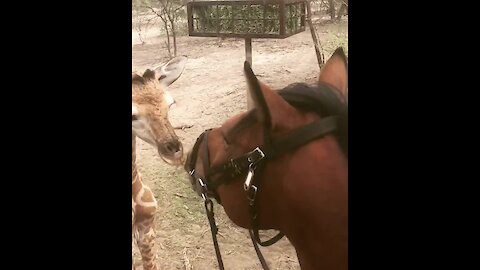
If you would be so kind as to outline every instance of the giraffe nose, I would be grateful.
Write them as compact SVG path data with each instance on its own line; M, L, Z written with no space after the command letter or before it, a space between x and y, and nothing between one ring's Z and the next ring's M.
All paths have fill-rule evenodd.
M175 152L173 153L180 151L180 143L177 141L172 141L174 142L169 142L167 145L167 149L171 152Z
M173 140L168 142L164 145L164 151L171 154L175 154L182 151L182 144L177 140Z

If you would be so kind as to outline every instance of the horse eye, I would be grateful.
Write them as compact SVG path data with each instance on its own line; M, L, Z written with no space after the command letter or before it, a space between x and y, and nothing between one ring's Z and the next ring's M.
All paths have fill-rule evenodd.
M137 121L138 120L137 115L132 115L132 121Z
M224 141L227 145L230 145L230 142L228 138L227 139L227 135L226 137L223 133L221 135Z

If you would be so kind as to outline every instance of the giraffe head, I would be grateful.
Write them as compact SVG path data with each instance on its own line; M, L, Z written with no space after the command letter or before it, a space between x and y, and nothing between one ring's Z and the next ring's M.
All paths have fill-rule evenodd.
M132 72L132 135L136 136L158 149L158 153L165 162L174 165L178 165L182 162L183 152L183 147L176 134L168 118L168 112L170 107L175 101L167 91L167 87L177 80L183 72L187 59L186 57L183 56L174 58L167 63L151 70L147 69L141 76Z

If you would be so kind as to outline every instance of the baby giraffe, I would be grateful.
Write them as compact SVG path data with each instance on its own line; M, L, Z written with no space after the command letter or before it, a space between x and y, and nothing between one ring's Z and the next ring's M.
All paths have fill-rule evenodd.
M182 56L174 58L167 63L152 70L148 69L141 76L132 72L132 244L134 237L140 251L144 270L157 270L156 261L154 220L157 207L157 202L150 188L143 183L136 166L136 136L156 148L162 160L171 165L181 165L183 157L183 148L168 118L169 107L175 102L167 91L167 87L177 80L183 72L187 58ZM132 255L132 269L135 269L133 259Z

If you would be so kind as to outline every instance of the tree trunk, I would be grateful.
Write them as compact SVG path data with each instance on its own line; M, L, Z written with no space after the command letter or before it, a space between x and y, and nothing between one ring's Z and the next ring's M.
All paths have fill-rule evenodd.
M324 63L324 56L322 52L321 51L321 44L318 38L317 33L313 24L312 19L311 5L311 1L307 1L306 5L307 9L307 22L309 26L311 33L312 38L314 45L318 63L320 69L323 67Z
M329 0L329 11L331 18L332 21L335 20L335 7L334 0Z
M168 15L165 9L163 9L162 12L162 16L159 15L159 16L163 22L165 31L167 36L167 48L169 55L170 58L172 58L171 49L170 40L170 36L168 28L168 19L167 21L168 16L166 15Z
M170 23L172 33L174 49L174 57L178 56L177 55L176 35L175 20L175 14L176 10L174 10L171 6L171 4L169 8L167 1L167 5L163 5L167 17Z
M170 47L171 47L170 42L170 36L168 28L168 24L167 21L164 21L164 27L166 32L167 38L167 48L169 55L170 58L172 58L171 50Z
M338 12L337 16L337 20L341 20L341 18L343 14L346 11L347 7L347 6L343 1L342 4Z
M176 32L174 20L174 18L173 16L171 21L170 21L172 32L173 41L174 49L174 57L178 56L177 55L177 51L176 36Z

